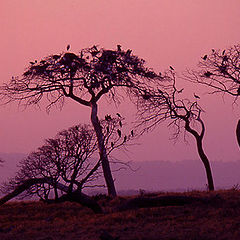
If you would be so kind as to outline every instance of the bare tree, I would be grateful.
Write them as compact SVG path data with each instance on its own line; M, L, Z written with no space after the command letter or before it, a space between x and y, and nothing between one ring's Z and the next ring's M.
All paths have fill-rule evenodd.
M99 169L101 162L97 153L97 138L94 129L87 125L77 125L66 130L59 132L55 138L47 139L45 144L36 151L28 155L25 159L20 162L20 168L15 177L10 180L5 186L4 191L8 193L17 189L24 183L28 188L21 197L37 195L44 201L49 201L49 197L55 196L55 202L64 199L69 200L71 195L75 193L81 194L83 188L98 186L94 181L102 175ZM102 120L101 125L103 129L104 137L104 141L108 156L112 153L113 150L118 149L127 145L129 141L134 137L130 134L124 135L124 132L121 130L124 118L120 117L113 118L109 116L107 120ZM64 187L65 196L58 190L62 191ZM119 137L119 131L123 134Z
M193 70L189 70L185 73L185 77L192 82L202 84L212 88L212 93L220 93L224 94L226 93L231 95L237 99L240 94L240 46L239 44L224 50L218 50L212 49L212 52L209 54L204 56L199 63L197 69Z
M184 89L177 90L176 85L176 79L175 74L173 70L165 73L164 79L168 79L164 88L161 84L158 89L152 89L146 92L139 92L138 105L139 117L140 121L139 126L144 126L142 132L148 130L165 121L170 121L169 126L173 126L175 130L173 137L174 140L177 140L181 132L189 133L195 138L197 146L197 150L200 158L204 165L207 177L208 187L210 191L214 190L214 186L212 174L210 164L208 159L204 151L203 146L203 139L205 132L205 126L203 121L201 117L202 109L196 100L200 97L195 94L194 95L196 99L195 101L190 101L189 99L181 98L181 95Z
M52 55L48 56L40 61L35 60L28 66L22 77L13 77L10 82L0 87L0 99L5 103L16 101L26 106L39 104L44 97L49 101L48 110L55 104L62 107L66 99L71 99L83 105L91 108L91 121L97 136L98 146L100 156L104 175L109 195L116 196L116 192L112 175L107 155L100 123L98 117L98 102L104 96L116 102L121 102L121 95L124 91L128 95L136 89L140 89L155 79L162 80L159 76L150 69L145 67L145 61L133 55L130 49L126 51L122 50L119 44L116 50L112 50L100 49L96 46L82 50L77 54L70 52L64 52L60 54Z
M201 84L207 86L212 89L211 93L215 93L228 94L234 97L234 104L237 101L240 94L240 45L238 44L225 50L214 50L213 48L210 54L204 56L201 61L200 61L196 70L189 70L184 74L186 78L192 82ZM237 125L236 133L239 146L240 146L240 136L239 125Z

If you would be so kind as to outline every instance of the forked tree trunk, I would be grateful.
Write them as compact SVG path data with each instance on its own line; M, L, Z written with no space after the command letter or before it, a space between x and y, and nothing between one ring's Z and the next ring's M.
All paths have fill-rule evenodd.
M240 147L240 120L239 120L237 125L236 132L237 139L239 147Z
M112 175L108 158L106 150L104 143L104 137L102 132L102 128L98 119L97 114L98 108L97 110L97 105L96 103L92 103L91 108L92 109L91 114L91 121L93 125L94 129L96 133L98 144L100 158L102 162L102 167L104 176L108 191L108 194L113 197L116 197L116 191L113 178Z

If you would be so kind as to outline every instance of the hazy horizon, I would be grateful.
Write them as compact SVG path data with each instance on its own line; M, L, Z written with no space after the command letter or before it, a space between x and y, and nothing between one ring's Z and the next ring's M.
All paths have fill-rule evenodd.
M51 54L57 54L66 51L66 46L70 43L70 51L78 53L81 49L95 45L109 49L115 49L119 43L124 50L131 49L133 54L146 60L146 66L157 72L161 72L173 66L177 74L177 89L184 88L182 96L194 101L194 93L201 97L198 102L204 110L201 115L206 127L206 133L203 140L203 148L211 163L216 187L223 186L230 187L240 182L237 172L240 160L239 149L235 133L237 122L240 118L239 103L233 104L234 99L226 95L208 94L209 89L186 81L180 75L188 68L195 68L199 60L206 54L211 53L212 49L224 49L240 43L240 19L239 15L240 1L232 0L227 1L221 0L181 0L163 0L159 1L149 0L133 0L111 1L103 0L81 1L71 0L67 1L51 0L45 2L38 0L2 1L0 10L2 31L0 41L0 62L2 69L0 73L0 85L8 81L14 76L21 76L30 61L39 60ZM205 187L206 181L205 171L197 152L195 140L191 135L186 134L187 144L182 134L175 145L171 139L173 131L167 127L169 122L165 122L138 139L133 146L129 146L127 153L118 153L114 156L124 161L132 161L136 164L143 165L145 173L140 170L135 175L130 172L112 173L116 179L116 188L121 190L126 187L138 189L143 188L177 189ZM6 177L12 175L21 154L28 154L44 144L44 139L52 138L60 131L80 123L90 123L90 109L67 99L62 110L53 108L48 115L45 110L46 104L40 104L42 108L30 107L25 110L19 108L17 103L0 106L0 153L8 159L0 170L2 176ZM132 128L136 113L135 107L128 99L123 99L120 105L110 103L102 99L99 104L99 117L103 119L106 114L116 115L118 111L125 119L128 129Z

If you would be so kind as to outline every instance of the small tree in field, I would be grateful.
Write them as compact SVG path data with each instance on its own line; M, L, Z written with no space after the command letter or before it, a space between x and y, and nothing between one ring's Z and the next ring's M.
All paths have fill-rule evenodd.
M152 128L164 121L170 121L169 126L173 126L175 128L175 132L172 138L176 140L182 131L185 133L189 133L195 138L197 146L197 150L200 158L204 165L207 177L209 191L214 190L214 185L213 180L212 173L209 161L204 151L203 146L203 139L205 132L205 126L201 116L202 111L203 111L197 101L190 101L189 99L181 98L181 95L184 89L177 90L176 85L176 80L175 73L172 71L166 72L165 79L168 79L167 83L164 88L161 84L158 89L151 89L148 91L143 92L139 92L138 104L138 108L140 121L140 126L144 126L144 131ZM195 98L199 98L196 94Z
M192 82L200 84L207 86L212 89L211 93L215 93L228 94L234 97L234 104L237 101L240 94L240 45L238 44L225 50L214 50L213 48L211 53L202 57L202 60L200 61L196 70L188 70L185 77ZM236 133L239 146L240 146L240 128L238 124L237 126Z
M72 99L80 104L91 108L91 121L97 137L98 147L103 171L109 195L116 196L116 192L103 138L103 134L101 129L101 125L98 119L98 102L104 96L114 101L119 102L124 91L128 95L136 89L141 89L150 82L155 79L162 80L159 76L150 69L146 68L144 60L132 55L131 50L123 51L119 44L116 50L99 49L95 46L81 50L79 53L65 52L58 54L48 56L40 61L31 62L24 73L22 77L13 77L10 82L0 87L0 93L1 99L7 103L13 101L18 101L26 106L39 104L44 97L49 101L48 110L55 104L62 106L66 99Z
M47 139L45 144L34 152L33 152L20 162L20 168L15 177L10 180L5 186L5 192L13 191L18 187L22 185L27 181L32 183L26 187L21 189L26 191L23 197L27 196L37 195L43 200L48 201L50 197L55 196L55 201L65 199L70 200L73 193L81 194L83 188L97 186L95 180L99 178L102 175L99 168L101 165L101 159L99 159L97 152L97 139L93 129L88 125L77 125L66 130L59 132L55 138ZM123 118L119 117L100 121L104 135L104 142L106 147L107 155L110 155L113 150L126 146L129 141L134 137L130 134L126 135L125 136L121 130ZM61 195L61 191L65 191L65 195ZM119 137L119 131L123 134Z

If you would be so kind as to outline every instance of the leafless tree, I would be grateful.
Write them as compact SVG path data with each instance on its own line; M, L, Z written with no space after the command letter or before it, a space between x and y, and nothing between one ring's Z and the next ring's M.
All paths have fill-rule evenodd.
M5 184L5 192L9 192L13 191L27 181L29 181L33 184L27 189L22 197L37 195L45 201L48 201L51 196L55 195L55 202L59 199L66 198L66 195L62 196L58 189L62 190L59 186L64 186L64 192L69 196L75 192L81 193L83 188L97 186L95 182L102 174L99 170L101 163L97 153L97 138L94 129L87 125L77 125L66 130L59 132L55 138L47 139L45 144L36 151L30 154L20 162L20 168L15 177L10 180L9 183ZM129 141L133 139L132 133L124 135L122 128L124 118L120 117L113 118L109 116L107 120L102 120L101 123L104 135L104 141L106 148L107 154L109 157L113 150L118 149L127 145ZM40 181L31 181L34 179L38 179ZM119 131L121 131L121 136L119 136Z
M240 46L239 44L224 50L218 50L212 49L212 52L209 54L204 56L199 63L197 69L193 70L189 70L185 73L185 77L192 82L202 84L207 86L213 89L211 93L221 93L225 94L226 93L234 96L236 100L240 94Z
M183 98L181 96L184 89L177 90L176 85L176 78L174 70L166 72L164 78L168 80L164 88L161 84L158 89L152 90L152 89L147 92L139 94L138 102L139 120L140 118L139 126L144 126L142 131L146 131L152 128L166 120L170 122L168 125L174 127L175 131L173 138L176 141L182 131L184 133L190 133L195 138L197 146L197 150L200 158L204 165L206 172L208 182L208 186L209 190L214 190L214 186L212 174L210 164L208 159L204 151L203 146L203 139L205 132L205 126L203 121L201 117L202 109L198 103L197 98L198 100L199 96L195 95L196 101L190 101L189 99Z
M205 85L212 89L211 93L215 93L228 94L234 97L234 104L237 101L240 94L240 44L238 44L225 50L218 50L212 49L212 52L209 54L204 56L201 61L200 61L196 70L187 70L184 77L192 82L200 84ZM236 135L237 133L237 138L240 139L240 133L237 126ZM238 140L239 145L240 147L240 141Z
M100 123L98 117L98 102L104 96L116 102L121 102L123 91L128 96L136 89L142 89L154 79L162 80L162 78L151 69L145 67L145 61L132 54L132 50L123 51L119 45L116 50L108 50L95 46L81 50L79 53L65 52L58 54L48 56L40 61L36 60L30 63L26 70L21 77L13 77L10 82L0 87L0 100L6 104L12 101L16 101L25 106L34 105L38 105L44 97L49 102L48 111L54 104L62 107L66 99L71 99L83 105L91 108L91 121L97 136L98 146L104 175L109 195L116 196L116 192L112 175L107 155ZM70 46L66 48L69 50Z

